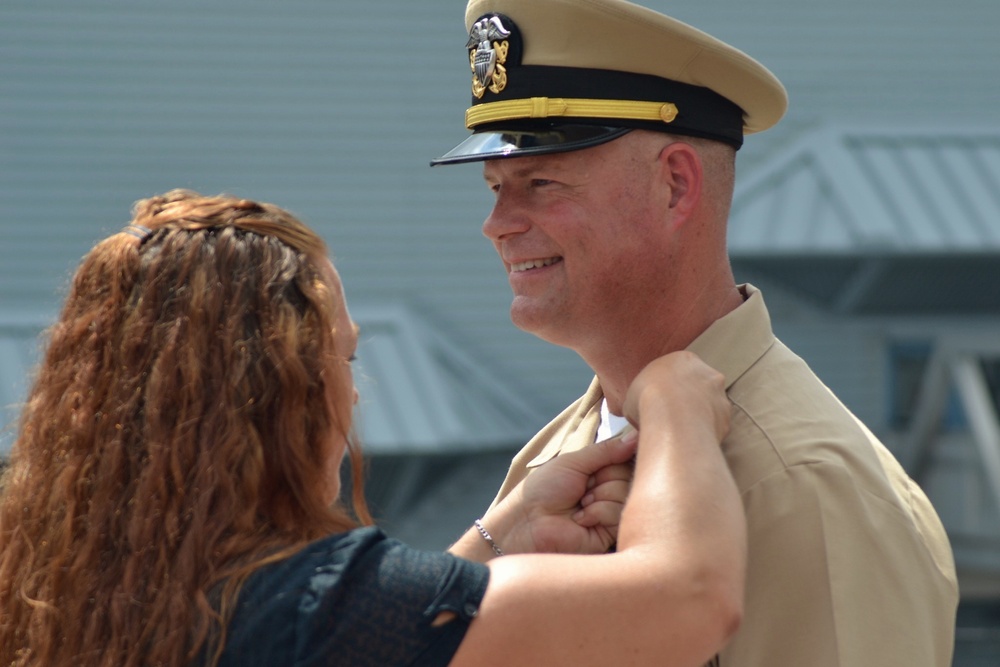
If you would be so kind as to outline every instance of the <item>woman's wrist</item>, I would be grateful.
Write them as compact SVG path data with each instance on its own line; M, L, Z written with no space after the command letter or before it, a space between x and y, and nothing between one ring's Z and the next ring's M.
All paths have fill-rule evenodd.
M474 526L483 538L491 548L495 555L499 557L505 555L503 551L493 537L485 527L480 519L476 519L474 522Z
M499 556L492 546L483 536L476 525L472 525L448 550L449 553L471 561L485 563ZM505 553L501 547L501 553Z
M525 515L518 506L522 497L519 488L515 488L512 492L495 506L489 509L473 526L479 535L480 539L493 550L494 545L504 555L533 552L532 546L523 544L519 537L524 531L520 530L526 520Z
M513 533L519 532L508 526L516 522L506 520L511 513L512 502L511 494L470 526L460 539L448 551L466 559L484 563L499 556L531 551L530 547L525 550Z

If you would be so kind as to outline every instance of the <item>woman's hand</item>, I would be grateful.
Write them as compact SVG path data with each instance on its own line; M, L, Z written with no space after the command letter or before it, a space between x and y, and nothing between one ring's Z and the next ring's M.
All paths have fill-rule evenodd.
M623 436L596 443L579 451L563 453L533 471L500 503L482 518L482 523L504 554L531 553L555 553L578 554L607 552L615 543L620 516L631 484L633 459L638 441L637 434L632 431ZM449 550L457 555L476 560L484 561L495 555L475 529L471 529Z
M633 470L632 461L638 440L636 432L630 430L628 434L591 445L578 451L563 453L533 471L514 490L489 516L505 511L517 523L510 525L506 540L512 550L521 553L604 553L614 545L622 510L630 488Z
M646 417L661 418L670 411L684 415L691 421L700 421L713 427L716 438L721 441L729 431L732 407L725 393L725 377L703 362L693 352L679 351L658 358L648 364L633 381L628 390L623 408L624 414L632 424L637 426Z

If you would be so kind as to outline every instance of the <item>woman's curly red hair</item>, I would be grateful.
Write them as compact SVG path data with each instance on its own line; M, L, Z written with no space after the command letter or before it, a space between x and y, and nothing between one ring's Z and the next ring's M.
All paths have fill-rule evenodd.
M179 189L135 204L133 223L150 233L119 233L97 244L80 265L23 411L0 501L0 665L185 665L200 654L217 657L225 638L225 623L242 581L258 567L289 555L312 539L370 522L361 493L361 465L350 424L339 423L329 401L331 364L348 363L333 345L337 303L319 267L327 252L321 239L293 216L275 206L225 196L209 197ZM354 509L328 504L326 471L332 443L347 441L353 469Z

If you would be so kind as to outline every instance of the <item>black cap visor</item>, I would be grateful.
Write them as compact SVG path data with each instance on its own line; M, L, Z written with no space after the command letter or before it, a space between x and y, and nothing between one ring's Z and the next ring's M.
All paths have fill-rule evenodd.
M442 156L431 161L431 166L474 162L495 159L521 157L578 150L606 143L629 132L633 128L578 124L553 124L548 126L525 129L480 130Z

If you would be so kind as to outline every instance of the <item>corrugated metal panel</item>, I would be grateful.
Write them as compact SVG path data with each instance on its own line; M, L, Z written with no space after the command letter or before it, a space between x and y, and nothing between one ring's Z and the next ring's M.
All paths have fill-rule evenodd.
M944 251L978 249L988 252L1000 247L1000 127L991 132L950 135L941 132L911 133L859 134L844 137L845 145L855 158L865 178L879 195L897 233L895 243L901 250L920 249ZM999 167L990 172L989 164Z
M1000 129L960 132L888 130L869 130L835 125L809 135L759 169L740 185L735 195L731 223L730 250L735 257L834 255L858 256L903 254L1000 253Z

